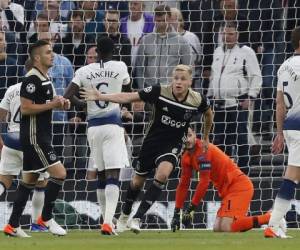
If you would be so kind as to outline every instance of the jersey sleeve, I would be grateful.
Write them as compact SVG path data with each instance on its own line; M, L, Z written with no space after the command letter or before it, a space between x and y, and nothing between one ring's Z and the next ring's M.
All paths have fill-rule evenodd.
M192 199L191 203L195 206L197 206L203 198L205 195L207 191L210 181L210 170L204 169L206 170L200 170L200 179L197 185L196 190L192 198Z
M41 86L41 82L39 78L37 76L31 75L33 76L26 77L23 81L21 87L20 93L20 97L23 97L27 99L34 101L37 99L38 93Z
M145 89L139 91L138 93L142 101L150 103L155 103L158 99L160 95L161 87L159 86L149 86L151 87L143 88Z
M203 113L207 111L210 107L210 103L209 99L205 96L201 94L200 93L201 97L201 102L199 106L198 107L198 111L202 112Z
M123 62L122 61L123 66L122 69L123 67L122 73L122 77L121 75L122 81L122 85L128 85L130 82L130 77L128 73L128 69L126 64Z
M72 81L74 83L80 87L82 87L81 78L82 80L81 73L81 69L78 69L75 73L73 78Z
M281 66L278 71L278 78L277 87L277 91L282 91L283 93L284 89L283 89L284 87L284 82L288 82L290 78L290 75L287 70L284 70L284 67Z
M12 87L8 88L2 100L1 99L0 108L1 108L8 111L10 110L10 99L9 97L11 88Z

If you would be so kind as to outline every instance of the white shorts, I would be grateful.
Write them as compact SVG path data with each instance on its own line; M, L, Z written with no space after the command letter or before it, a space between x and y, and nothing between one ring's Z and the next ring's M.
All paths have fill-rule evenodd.
M93 159L94 164L97 168L99 172L107 169L119 169L123 168L128 165L128 159L127 152L124 135L124 129L117 125L108 125L94 126L88 128L88 140L91 151L91 156Z
M21 151L10 148L4 145L1 152L0 169L0 174L3 175L7 175L18 176L20 173L22 169L23 163L23 152ZM41 173L39 178L37 179L40 181L49 178L49 175L46 171L45 173Z
M300 167L300 131L292 130L285 130L283 131L285 140L287 145L288 151L288 165L292 166L296 166Z

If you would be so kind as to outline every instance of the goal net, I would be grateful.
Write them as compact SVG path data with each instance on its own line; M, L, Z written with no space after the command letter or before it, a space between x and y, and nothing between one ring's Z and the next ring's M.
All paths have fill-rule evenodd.
M271 209L281 181L287 161L287 149L283 154L272 155L270 149L276 128L275 115L276 73L283 61L292 55L293 51L289 40L292 29L298 25L300 4L296 1L269 0L257 1L250 0L172 1L142 1L141 8L138 1L73 1L39 0L35 1L11 0L12 4L0 6L0 29L5 36L5 42L0 41L0 99L2 99L7 88L21 80L25 73L24 64L27 58L28 45L40 38L47 39L49 33L54 52L60 56L49 73L57 93L62 95L77 69L96 60L95 37L112 32L117 38L115 56L116 60L123 60L128 66L134 89L155 84L164 84L170 80L172 65L171 61L175 58L178 63L188 62L193 68L193 89L207 95L214 50L222 44L222 34L225 23L232 19L238 24L239 42L252 48L256 55L262 75L262 87L249 112L247 142L247 164L241 167L249 176L254 184L255 192L248 213L252 215L261 214ZM93 166L86 136L87 125L84 111L74 110L67 113L59 112L53 115L53 146L61 157L67 171L67 177L55 206L55 218L59 224L64 225L68 228L99 228L101 213L96 196L97 180L86 180L87 170ZM133 171L151 113L142 103L135 103L128 112L123 111L124 126L128 136L127 143L130 165L122 170L120 180L121 195L116 215L118 218ZM175 206L175 193L180 175L180 165L173 172L169 181L159 200L150 209L143 220L142 228L155 229L169 229ZM147 60L151 60L155 63L147 68L139 47L145 37L152 32L157 33L153 20L154 8L160 4L166 4L181 11L182 16L178 15L168 21L172 32L177 32L177 42L161 43L159 33L153 43L143 45L151 47L147 49ZM190 228L197 229L211 229L221 202L216 191L211 185L204 199L199 205ZM0 197L0 229L6 224L11 213L14 193L18 184L17 178L5 196ZM300 221L299 188L291 207L287 215L288 226L298 228ZM198 175L194 172L185 205L187 208L198 181ZM31 200L29 200L22 218L22 225L30 226ZM230 144L232 160L238 160L237 146L238 140ZM201 137L201 124L199 116L194 122L197 134ZM186 51L181 51L180 39L184 40ZM128 17L130 13L138 21L131 21ZM214 141L216 134L213 130L211 140ZM135 202L133 210L137 209L139 202ZM159 50L159 45L169 49ZM144 185L147 189L151 179ZM2 125L2 134L6 133Z

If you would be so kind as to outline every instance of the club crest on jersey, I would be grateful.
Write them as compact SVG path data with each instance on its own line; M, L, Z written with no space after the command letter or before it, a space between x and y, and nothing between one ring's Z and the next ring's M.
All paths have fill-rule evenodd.
M50 154L49 157L51 161L55 161L57 158L56 154L52 152L50 153L48 154Z
M184 115L183 119L184 117L184 121L185 119L187 121L191 119L192 115L192 113L187 111Z
M152 86L150 86L145 88L144 87L144 92L147 93L151 92L152 88Z
M35 92L36 88L34 84L30 83L26 86L26 91L31 94Z

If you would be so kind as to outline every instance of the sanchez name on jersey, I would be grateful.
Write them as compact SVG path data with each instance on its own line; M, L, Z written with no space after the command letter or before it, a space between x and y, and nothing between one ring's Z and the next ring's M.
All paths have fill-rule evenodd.
M115 93L120 93L122 89L122 85L126 85L130 83L130 79L127 67L125 63L121 61L115 61L111 60L106 62L100 61L100 63L93 63L85 66L77 70L73 79L72 82L76 84L80 87L84 87L88 88L95 87L99 92L108 94ZM109 124L116 124L121 126L120 109L117 103L99 101L87 102L87 113L89 126L95 126Z

